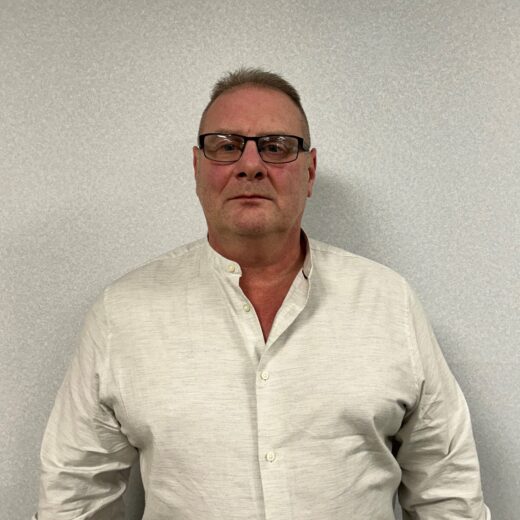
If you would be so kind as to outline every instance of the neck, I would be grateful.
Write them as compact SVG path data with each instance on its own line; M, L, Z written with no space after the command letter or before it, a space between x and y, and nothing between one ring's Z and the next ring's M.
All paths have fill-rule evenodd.
M240 265L242 272L242 281L248 280L261 279L265 282L278 280L283 277L293 275L302 267L305 257L305 246L303 235L299 227L291 232L284 235L248 236L234 237L229 240L221 236L216 236L209 231L208 240L213 249L230 260L236 261Z

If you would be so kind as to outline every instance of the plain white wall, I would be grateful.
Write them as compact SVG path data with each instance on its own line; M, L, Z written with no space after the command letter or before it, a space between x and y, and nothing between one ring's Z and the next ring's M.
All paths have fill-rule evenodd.
M471 410L487 500L497 520L515 519L520 509L520 451L519 269L520 220L520 2L516 0L392 0L246 2L242 1L0 0L0 385L1 391L0 520L29 518L36 506L39 450L43 430L58 387L75 346L75 337L86 309L103 286L141 262L202 235L206 229L194 192L191 158L199 117L215 78L238 65L262 66L284 74L300 90L318 152L318 182L306 216L305 229L313 236L384 263L405 275L420 294L449 362L466 395ZM138 518L142 498L134 481L128 518Z

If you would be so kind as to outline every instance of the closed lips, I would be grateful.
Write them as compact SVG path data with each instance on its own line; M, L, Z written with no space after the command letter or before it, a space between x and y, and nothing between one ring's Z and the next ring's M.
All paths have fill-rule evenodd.
M234 197L231 198L233 199L246 198L257 198L268 199L268 197L262 195L256 194L244 194L242 195L238 195Z

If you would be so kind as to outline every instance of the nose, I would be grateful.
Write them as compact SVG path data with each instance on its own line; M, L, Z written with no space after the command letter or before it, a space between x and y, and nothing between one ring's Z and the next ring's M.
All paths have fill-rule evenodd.
M255 141L247 141L241 157L235 164L236 173L237 177L244 178L251 180L259 180L265 177L267 173L266 165L260 156Z

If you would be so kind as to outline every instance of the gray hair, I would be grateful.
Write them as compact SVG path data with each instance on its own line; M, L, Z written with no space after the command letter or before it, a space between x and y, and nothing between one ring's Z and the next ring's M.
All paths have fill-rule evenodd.
M310 147L310 133L308 121L304 110L302 106L300 96L296 89L286 80L279 74L268 71L258 68L248 68L242 67L236 70L228 72L216 82L211 91L210 100L206 106L202 114L199 127L199 133L201 133L201 129L206 115L209 109L216 99L224 93L241 86L248 85L253 85L271 89L277 90L285 94L294 102L301 114L304 129L304 133L303 137L306 144Z

